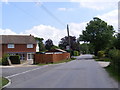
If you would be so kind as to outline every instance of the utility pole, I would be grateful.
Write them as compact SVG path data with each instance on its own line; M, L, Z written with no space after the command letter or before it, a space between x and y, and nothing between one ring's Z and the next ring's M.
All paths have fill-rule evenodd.
M71 49L70 38L69 31L69 27L67 23L67 27L68 39L69 47L70 53L71 55Z

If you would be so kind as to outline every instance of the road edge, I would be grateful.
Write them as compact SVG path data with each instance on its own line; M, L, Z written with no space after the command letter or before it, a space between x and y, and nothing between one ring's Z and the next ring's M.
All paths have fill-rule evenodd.
M11 84L11 80L10 79L5 77L7 79L8 79L9 82L5 85L1 88L4 89L5 88Z

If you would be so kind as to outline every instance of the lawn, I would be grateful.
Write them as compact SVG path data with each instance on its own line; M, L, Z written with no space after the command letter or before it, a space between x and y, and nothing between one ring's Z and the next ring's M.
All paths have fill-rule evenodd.
M99 59L95 59L96 61L100 61L109 62L112 60L108 58L101 58Z
M5 85L9 83L9 80L3 77L0 77L0 89Z
M95 59L95 61L99 61L110 62L112 60L106 57L102 58L98 58L97 56L93 56L93 59Z

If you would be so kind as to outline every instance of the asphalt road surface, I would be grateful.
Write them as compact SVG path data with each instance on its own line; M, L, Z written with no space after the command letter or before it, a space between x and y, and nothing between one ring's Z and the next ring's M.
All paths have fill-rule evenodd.
M46 66L27 67L7 68L3 68L3 76L4 76L10 79L12 83L6 88L118 88L118 83L111 78L108 74L97 62L93 60L91 55L83 55L78 57L77 58L77 59L70 62L69 62L62 64L57 64Z

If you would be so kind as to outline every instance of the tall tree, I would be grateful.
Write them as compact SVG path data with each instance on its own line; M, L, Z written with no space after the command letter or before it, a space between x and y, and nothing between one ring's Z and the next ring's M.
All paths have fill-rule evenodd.
M71 48L70 46L71 50L75 50L79 51L79 44L80 46L79 41L78 43L75 36L69 36L70 38L70 44ZM69 40L68 36L65 36L64 39L63 37L59 43L59 47L62 49L66 50L66 46L70 45L69 44Z
M120 33L119 33L116 35L115 44L116 49L119 49L120 51Z
M38 41L39 51L45 51L45 46L43 42L44 39L43 38L35 37L35 40Z
M54 45L53 46L53 41L51 39L47 39L49 40L46 40L45 44L45 48L48 50L50 50Z
M83 30L82 35L80 35L80 39L81 41L90 42L92 45L93 43L94 48L94 52L96 56L98 51L106 48L110 43L113 36L114 31L113 26L109 25L106 25L108 24L104 21L96 17L94 18L92 18L94 19L90 21L87 25L86 30Z

